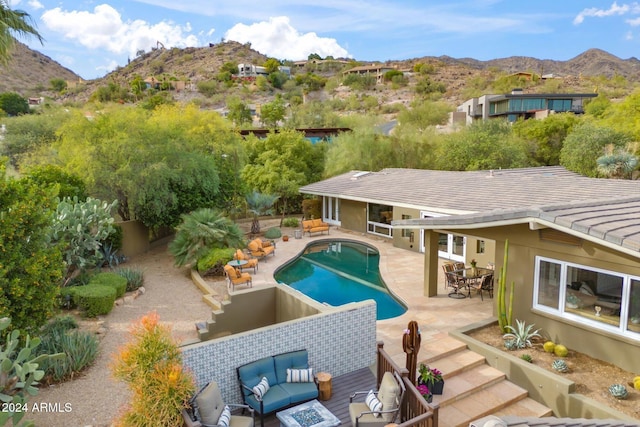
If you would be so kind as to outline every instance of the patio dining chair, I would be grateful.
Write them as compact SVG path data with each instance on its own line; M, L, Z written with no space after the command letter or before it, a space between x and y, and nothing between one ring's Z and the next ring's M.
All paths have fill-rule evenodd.
M493 298L493 293L494 277L493 273L489 274L484 274L476 283L470 286L477 290L481 297L481 301L483 299L482 291L488 291L490 298Z
M466 298L466 296L470 295L469 283L462 277L457 275L453 272L445 272L446 286L452 289L448 294L449 297L459 299ZM463 288L467 288L467 295L460 292Z
M241 260L248 261L246 262L248 263L241 267L241 270L247 268L253 268L254 270L254 275L257 271L258 267L258 260L257 258L253 258L246 254L245 253L242 249L237 249L235 254L234 255L234 259L243 261Z

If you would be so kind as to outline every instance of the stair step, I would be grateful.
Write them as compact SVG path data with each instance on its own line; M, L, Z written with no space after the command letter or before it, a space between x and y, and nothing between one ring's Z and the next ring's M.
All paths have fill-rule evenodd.
M434 361L467 349L467 345L463 342L446 334L439 334L441 335L433 336L426 340L423 337L418 355L418 363L422 363L435 366Z
M454 400L445 405L441 405L439 411L439 423L443 426L448 426L467 427L471 421L496 413L506 407L526 398L527 396L527 391L516 385L506 380L502 380L483 389ZM445 383L445 390L449 384ZM434 404L436 402L435 395L434 397Z
M442 372L445 380L477 366L485 364L486 360L483 356L467 349L450 354L449 354L437 359L432 360L428 365L432 368L436 368Z
M434 395L433 402L440 405L441 409L479 391L482 391L488 387L504 380L505 374L498 370L486 364L483 364L462 372L445 380L444 391L442 395Z
M531 417L539 418L553 416L553 411L549 408L528 397L503 408L492 414L499 417L506 416Z

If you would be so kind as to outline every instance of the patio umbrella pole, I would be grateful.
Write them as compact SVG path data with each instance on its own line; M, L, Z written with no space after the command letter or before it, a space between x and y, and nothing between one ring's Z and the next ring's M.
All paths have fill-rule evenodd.
M410 321L407 328L404 332L402 340L403 350L406 354L406 369L408 370L410 379L415 385L416 381L417 357L420 348L421 338L419 327L417 321Z

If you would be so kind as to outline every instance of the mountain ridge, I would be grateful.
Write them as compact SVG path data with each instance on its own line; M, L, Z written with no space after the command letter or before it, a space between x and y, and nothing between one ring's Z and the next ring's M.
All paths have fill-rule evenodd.
M18 42L9 66L0 67L0 92L13 91L25 96L51 96L55 98L57 94L47 92L52 78L61 78L71 83L82 82L72 93L73 100L86 101L91 93L106 82L125 82L135 75L146 77L162 75L170 75L178 79L189 81L195 85L202 81L215 80L224 62L263 64L269 57L252 49L250 44L241 44L230 40L205 47L154 49L139 56L122 66L100 78L83 81L77 74L48 57ZM577 82L584 76L603 76L610 78L619 75L632 82L640 81L640 60L634 57L623 59L600 49L592 48L566 61L520 56L514 56L483 61L471 58L455 58L445 55L437 57L431 56L401 60L373 61L354 61L355 64L383 64L410 71L416 63L431 63L436 70L433 76L434 80L445 85L450 93L447 100L458 103L468 82L475 77L496 69L508 74L527 72L565 78L573 84L565 84L568 90L581 86ZM337 75L342 69L330 68L324 71L325 76ZM322 68L313 71L322 74Z

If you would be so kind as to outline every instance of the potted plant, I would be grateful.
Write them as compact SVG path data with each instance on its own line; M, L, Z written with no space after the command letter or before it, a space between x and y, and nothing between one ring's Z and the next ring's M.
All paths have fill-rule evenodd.
M428 391L432 394L436 394L440 395L443 393L444 381L442 374L442 372L435 368L431 368L427 365L423 364L420 364L419 371L418 384L428 387Z
M427 385L423 384L419 384L416 388L418 391L428 403L432 403L433 395Z

